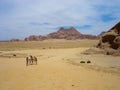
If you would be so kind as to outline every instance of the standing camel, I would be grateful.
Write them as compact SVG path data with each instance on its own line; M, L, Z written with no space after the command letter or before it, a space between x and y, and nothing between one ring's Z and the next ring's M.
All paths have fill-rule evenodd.
M33 63L34 61L37 66L37 57L35 55L33 58Z
M34 63L34 61L37 66L37 57L34 56L34 57L31 55L30 55L26 57L26 66L31 65L35 64Z

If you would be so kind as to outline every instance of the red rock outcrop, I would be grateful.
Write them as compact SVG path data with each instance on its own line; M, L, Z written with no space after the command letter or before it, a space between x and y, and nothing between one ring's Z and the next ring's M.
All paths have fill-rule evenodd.
M38 36L32 35L30 36L25 38L24 40L27 41L41 41L47 39L47 37L45 36L40 36L42 35Z
M26 38L25 37L25 41L40 41L48 39L63 39L70 40L83 39L97 39L98 37L94 35L81 34L81 33L77 31L74 27L68 28L70 29L66 29L62 27L56 32L51 33L46 36L37 36L33 35Z
M21 40L17 39L11 39L10 42L19 42Z
M51 38L52 39L65 39L70 40L79 39L80 37L81 35L82 37L82 34L76 30L76 29L72 27L69 29L64 29L63 27L61 28L56 32L48 34L47 37Z

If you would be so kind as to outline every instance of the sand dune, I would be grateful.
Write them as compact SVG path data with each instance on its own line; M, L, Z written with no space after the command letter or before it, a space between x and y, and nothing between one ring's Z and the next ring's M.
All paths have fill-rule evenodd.
M68 49L48 49L42 50L44 49L38 50L36 49L32 50L10 51L1 51L0 55L0 90L120 90L120 84L119 86L120 80L120 76L119 72L120 64L119 57L108 56L98 55L91 55L93 56L87 55L81 55L80 52L81 52L87 49L88 48L70 48ZM26 66L25 59L25 55L28 55L26 54L31 54L37 56L38 58L38 65L32 65ZM82 60L91 60L92 63L90 65L86 64L82 64L78 63ZM19 56L14 57L10 57L9 55L15 53ZM116 67L110 72L104 72L103 67L106 71L110 71L111 67ZM92 67L95 66L102 70L95 69ZM110 63L106 60L110 59ZM112 72L116 70L118 71L114 72Z

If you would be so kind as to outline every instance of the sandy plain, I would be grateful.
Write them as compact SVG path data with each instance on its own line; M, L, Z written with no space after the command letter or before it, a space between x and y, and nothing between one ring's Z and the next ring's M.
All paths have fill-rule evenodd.
M120 57L111 56L107 56L102 54L86 55L81 54L81 53L89 48L94 46L98 41L96 40L85 40L67 41L63 40L59 41L60 40L52 40L54 41L49 40L51 41L35 42L1 42L0 45L0 90L120 90ZM32 65L26 66L25 57L30 54L38 57L38 64L36 65ZM88 60L92 62L88 64L86 63L81 64L80 61L84 61L87 62Z

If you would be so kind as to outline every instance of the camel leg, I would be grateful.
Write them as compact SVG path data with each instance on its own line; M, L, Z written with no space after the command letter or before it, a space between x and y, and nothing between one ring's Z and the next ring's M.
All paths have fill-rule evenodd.
M31 60L32 62L32 66L33 64L33 59Z
M28 59L26 59L26 66L28 66Z
M36 61L36 66L37 64L37 59Z

